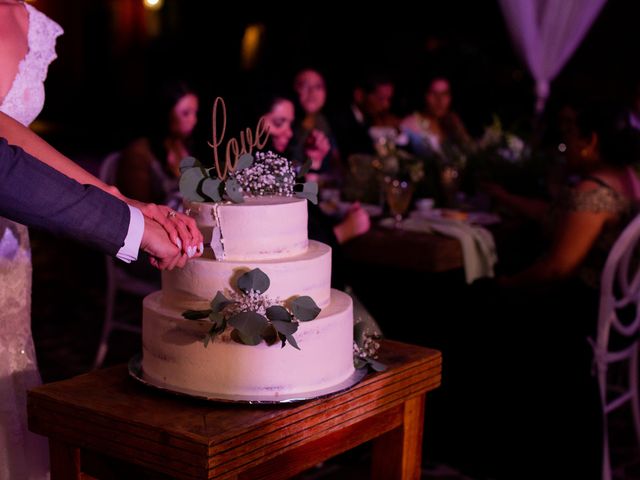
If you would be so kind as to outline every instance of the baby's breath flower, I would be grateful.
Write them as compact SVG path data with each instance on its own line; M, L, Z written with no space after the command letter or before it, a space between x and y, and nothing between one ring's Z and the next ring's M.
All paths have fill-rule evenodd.
M239 184L244 192L251 196L274 195L289 196L293 196L294 192L293 190L296 175L290 161L285 158L270 151L266 152L257 152L254 157L254 163L249 167L231 174L230 177L235 179Z
M355 341L353 345L354 356L364 359L370 358L373 359L377 359L378 357L377 353L380 347L380 336L366 332L364 334L363 346L359 346Z

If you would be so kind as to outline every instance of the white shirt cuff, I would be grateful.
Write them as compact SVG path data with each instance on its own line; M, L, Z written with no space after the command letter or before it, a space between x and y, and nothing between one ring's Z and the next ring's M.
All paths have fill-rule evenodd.
M116 255L117 258L127 263L137 260L140 246L144 230L144 218L141 211L138 208L128 205L130 212L130 221L128 231L123 245Z

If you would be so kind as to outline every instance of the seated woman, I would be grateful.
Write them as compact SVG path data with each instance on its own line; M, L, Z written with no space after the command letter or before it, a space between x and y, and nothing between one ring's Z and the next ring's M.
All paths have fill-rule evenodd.
M456 329L450 333L453 347L449 350L452 406L459 400L474 394L474 405L449 420L468 433L466 449L457 442L455 454L460 458L463 451L492 469L494 478L544 478L551 470L560 478L599 478L601 455L601 417L596 378L592 375L593 355L587 338L595 337L601 272L611 247L637 210L640 193L640 182L630 165L640 158L640 136L629 129L618 131L600 115L578 110L576 126L566 140L566 166L573 175L571 184L550 204L522 199L499 188L492 189L495 196L548 225L550 245L546 253L521 272L498 278L495 284L485 282L473 285L470 294L456 314ZM465 341L458 335L462 329L472 341ZM481 365L469 362L471 358L482 359Z
M316 143L314 131L322 132L330 143L330 149L319 165L312 166L312 172L321 174L324 180L337 182L340 178L338 153L335 139L329 122L323 111L327 96L325 80L318 71L309 68L302 70L296 74L293 87L297 95L297 118L293 130L294 135L291 144L291 159L299 161L304 161L306 143Z
M317 206L309 203L309 238L326 243L332 247L334 256L332 276L332 283L335 288L344 288L342 275L339 270L342 262L334 258L339 254L339 245L368 231L370 227L370 220L368 214L357 202L352 206L342 221L333 225L331 221ZM266 99L258 111L264 115L270 130L270 148L287 158L289 145L293 136L292 125L295 119L295 112L293 102L285 96L275 96ZM318 165L329 151L329 142L322 132L315 130L312 132L314 141L306 144L305 155Z
M153 105L153 111L149 117L149 127L147 136L135 140L122 151L118 166L117 179L117 187L126 195L137 200L168 205L175 209L182 209L181 199L178 191L179 165L182 158L191 154L191 137L197 122L198 98L194 90L183 82L166 84Z
M474 150L474 144L459 116L451 110L452 97L450 84L447 78L437 76L428 81L424 94L424 106L421 111L417 111L402 120L401 127L405 132L409 134L411 146L416 155L427 157L437 156L447 160L454 160L446 157L457 154L451 149L459 149L462 155Z
M191 137L197 122L198 98L193 89L183 82L165 84L155 100L149 116L147 136L135 140L122 151L118 163L116 185L123 194L136 200L168 205L175 210L182 211L182 198L179 192L180 161L191 153ZM119 267L126 271L129 275L160 288L160 275L156 270L151 268L144 262L137 262Z

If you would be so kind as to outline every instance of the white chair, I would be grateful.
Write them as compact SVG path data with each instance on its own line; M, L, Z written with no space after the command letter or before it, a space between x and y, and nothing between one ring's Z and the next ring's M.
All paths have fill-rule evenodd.
M137 325L132 325L126 322L115 319L114 315L117 293L124 292L142 297L157 290L157 286L131 276L119 266L119 260L106 255L106 275L107 279L104 322L100 341L94 363L94 368L100 368L106 357L110 335L115 330L121 330L141 334L141 328ZM100 167L99 178L106 183L111 185L115 184L117 170L120 154L116 152L107 156Z
M602 480L611 480L612 474L609 446L608 423L608 415L621 406L629 402L632 410L635 432L640 445L640 408L638 386L638 356L640 324L640 265L638 261L640 257L640 215L638 215L625 229L615 243L609 254L602 274L599 311L596 340L592 342L603 413L603 451ZM607 375L609 365L626 361L627 370L622 382L613 382ZM628 340L625 347L613 350L610 342L612 333ZM620 310L626 307L634 309L632 319L620 319Z

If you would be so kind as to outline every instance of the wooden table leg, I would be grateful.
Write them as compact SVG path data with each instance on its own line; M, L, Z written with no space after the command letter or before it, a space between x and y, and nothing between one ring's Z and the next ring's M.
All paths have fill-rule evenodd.
M372 478L376 480L392 479L405 480L419 480L421 473L421 460L425 394L408 399L404 404L404 410L403 425L375 439L373 445L372 472Z
M49 439L50 464L51 468L51 480L79 480L82 478L81 473L81 465L80 452L79 448L70 445L64 442Z

